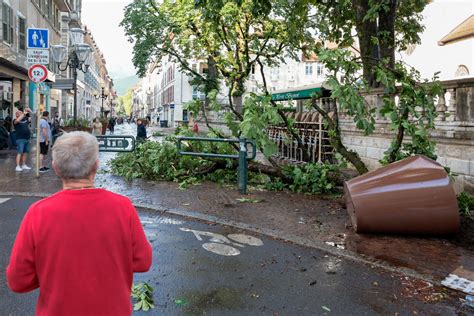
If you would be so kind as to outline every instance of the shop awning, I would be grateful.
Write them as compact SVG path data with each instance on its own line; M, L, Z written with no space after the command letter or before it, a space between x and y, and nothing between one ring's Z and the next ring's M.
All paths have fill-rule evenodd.
M314 95L322 96L329 91L323 87L323 83L318 83L320 84L302 86L280 91L275 91L272 95L272 100L275 101L297 100L306 99L310 99Z

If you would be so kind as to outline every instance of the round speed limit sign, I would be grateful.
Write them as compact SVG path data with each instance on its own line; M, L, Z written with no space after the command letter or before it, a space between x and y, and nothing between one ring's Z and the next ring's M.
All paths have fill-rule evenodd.
M42 65L38 64L35 64L30 67L28 72L30 80L34 82L35 83L39 83L45 81L47 77L48 73L48 71L46 67Z

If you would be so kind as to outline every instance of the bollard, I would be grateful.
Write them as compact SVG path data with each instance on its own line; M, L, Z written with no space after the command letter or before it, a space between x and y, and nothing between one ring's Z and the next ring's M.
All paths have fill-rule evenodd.
M247 194L248 171L247 169L248 167L247 156L246 139L239 139L239 153L238 176L239 192L242 194Z

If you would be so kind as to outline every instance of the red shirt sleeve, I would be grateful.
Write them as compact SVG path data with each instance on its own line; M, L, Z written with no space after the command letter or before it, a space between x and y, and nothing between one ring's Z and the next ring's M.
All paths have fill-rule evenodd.
M151 266L152 262L152 249L146 237L144 230L137 213L133 206L131 222L132 240L133 264L133 272L145 272L149 270Z
M35 256L35 244L33 232L31 211L28 211L21 224L13 247L9 265L7 268L7 281L11 290L15 292L22 293L31 291L39 287L39 283L36 271Z

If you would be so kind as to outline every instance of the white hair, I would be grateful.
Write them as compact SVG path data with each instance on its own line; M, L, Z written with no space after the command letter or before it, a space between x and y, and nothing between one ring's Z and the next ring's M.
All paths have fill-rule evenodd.
M56 140L52 149L52 156L56 171L61 179L87 179L95 170L99 153L98 149L99 147L96 137L86 132L75 131L75 132L65 133Z

